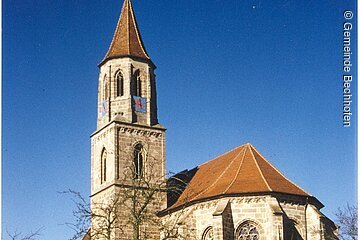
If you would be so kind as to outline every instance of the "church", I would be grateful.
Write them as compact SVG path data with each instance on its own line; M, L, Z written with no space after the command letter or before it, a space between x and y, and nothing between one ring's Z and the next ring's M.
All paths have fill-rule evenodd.
M156 67L145 49L130 0L124 0L117 26L108 50L103 59L98 66L100 70L99 75L97 113L97 128L91 137L91 207L95 217L100 215L99 205L113 203L114 210L119 204L120 198L127 197L115 212L108 211L107 225L102 227L106 231L100 233L99 227L103 223L98 219L92 218L91 228L83 239L143 239L158 240L162 239L217 240L310 240L337 239L337 226L320 211L323 205L319 200L294 183L278 170L250 143L246 143L204 163L170 177L166 177L166 128L159 123L157 112ZM158 190L148 194L155 184ZM176 191L172 190L175 185Z

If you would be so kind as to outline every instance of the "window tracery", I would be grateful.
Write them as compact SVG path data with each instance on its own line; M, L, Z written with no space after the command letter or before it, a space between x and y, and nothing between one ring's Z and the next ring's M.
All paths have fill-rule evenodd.
M203 234L202 239L203 240L211 240L215 239L213 237L213 227L209 227L207 228L206 228Z
M257 227L253 222L249 221L246 222L240 225L237 231L237 235L236 240L259 240L260 238L259 231Z

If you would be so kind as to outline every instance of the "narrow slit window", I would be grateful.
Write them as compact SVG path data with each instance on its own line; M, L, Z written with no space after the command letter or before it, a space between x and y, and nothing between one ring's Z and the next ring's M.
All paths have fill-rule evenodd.
M101 156L101 183L107 182L106 181L107 175L107 153L105 149L103 149Z
M134 149L134 178L136 179L140 179L142 178L144 173L143 172L143 167L145 156L145 152L143 147L141 144L137 144Z
M107 100L109 97L109 90L107 81L105 79L104 93L104 100Z
M122 73L119 71L116 76L117 86L117 96L123 96L124 94L124 79Z
M134 91L134 95L137 96L141 97L142 87L141 79L139 70L137 70L134 75L134 85L133 87Z
M141 83L141 79L139 75L137 77L137 96L141 96L141 89L142 91L141 86L142 88Z

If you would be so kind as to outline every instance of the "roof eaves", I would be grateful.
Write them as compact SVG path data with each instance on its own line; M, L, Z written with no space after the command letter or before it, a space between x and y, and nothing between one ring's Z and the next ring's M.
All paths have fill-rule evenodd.
M150 64L153 69L155 69L157 68L155 64L153 63L151 59L144 58L130 55L115 55L113 56L104 58L98 65L98 67L100 67L106 63L106 62L110 60L119 58L123 58L127 57L132 59L136 61L139 61Z
M320 209L325 206L318 200L318 199L312 196L303 195L299 194L295 194L282 192L276 192L272 191L270 192L264 191L266 192L253 192L237 193L233 193L221 194L213 196L203 198L192 200L189 201L178 205L175 204L165 209L158 212L157 214L160 216L164 216L168 214L172 213L181 209L184 209L195 204L218 199L225 197L237 197L258 196L271 196L275 197L280 196L296 196L302 198L305 202L307 198L308 200L309 198L310 202Z

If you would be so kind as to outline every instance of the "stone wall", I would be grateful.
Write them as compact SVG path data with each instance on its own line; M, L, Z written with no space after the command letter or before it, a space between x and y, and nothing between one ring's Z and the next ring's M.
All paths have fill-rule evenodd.
M185 218L193 220L185 224L184 229L191 229L195 226L193 230L196 234L187 239L201 239L204 231L211 226L214 230L213 239L216 240L224 240L222 239L231 240L235 236L236 230L242 223L249 221L253 222L256 225L262 240L274 238L267 238L273 235L272 229L273 223L272 225L273 214L269 204L272 199L268 196L262 196L260 197L239 197L218 199L196 204L189 207L186 209L191 213ZM264 236L268 236L265 239Z
M101 66L99 76L98 99L98 115L97 128L99 129L115 118L120 118L124 121L131 123L135 123L135 122L149 125L153 125L157 123L157 110L156 89L154 69L149 63L140 61L134 61L133 59L126 57L128 58L121 58L109 60L105 64ZM134 83L137 77L139 78L141 83L141 97L146 97L146 113L138 112L134 111L132 95L134 95ZM122 96L117 96L117 85L116 76L120 70L124 83L123 88L124 92ZM103 102L104 100L111 100L108 106L109 110L108 114L104 115L102 114ZM105 99L105 83L107 83L108 90L107 92L108 98Z
M157 128L159 129L138 125L130 125L117 122L113 122L92 136L91 141L91 165L92 193L97 192L109 185L116 183L121 183L121 180L124 179L125 170L133 163L134 147L137 143L141 143L144 147L146 152L146 158L144 161L144 166L145 174L149 174L158 178L163 177L164 179L166 173L165 158L165 129ZM106 172L107 170L107 181L102 183L101 180L101 155L104 148L107 152ZM125 178L129 178L131 176L126 176Z
M186 239L190 240L201 239L205 230L212 226L213 230L213 240L229 240L236 239L239 233L239 230L245 226L249 226L256 227L260 240L285 240L298 239L319 240L328 239L322 232L321 222L320 220L323 216L315 206L304 201L304 197L291 196L278 198L270 195L262 196L232 197L226 197L219 199L206 201L189 206L182 212L187 214L186 219L190 220L180 224L183 229L190 229L197 234ZM171 219L171 215L177 215L180 213L176 212L164 217L164 219Z
M91 139L91 146L92 194L91 200L93 204L97 203L108 204L117 196L122 196L124 189L134 184L134 178L132 173L126 170L133 166L134 156L134 147L137 143L141 143L145 150L146 154L143 167L144 173L144 177L148 183L158 184L160 180L165 183L166 166L165 165L165 129L118 122L114 121L93 135ZM118 220L117 227L113 230L114 239L132 239L133 230L128 221L131 215L129 207L121 209L122 220ZM148 215L155 217L155 213L166 207L166 192L158 193L146 209ZM147 222L141 225L140 230L143 239L160 239L159 232L159 227L152 221L151 223ZM105 182L101 182L101 155L105 148L107 152L106 171L107 178ZM96 221L94 221L94 228L96 228ZM137 199L141 202L141 196Z

